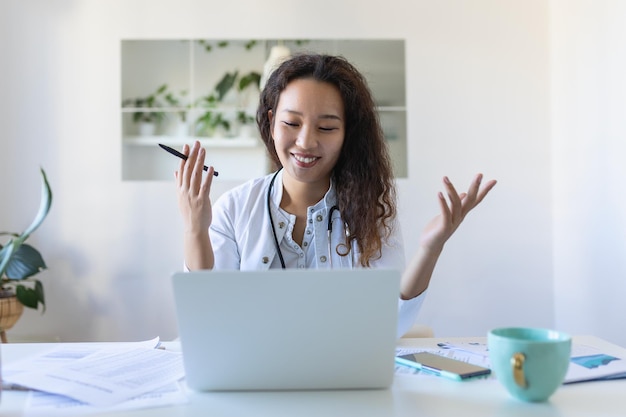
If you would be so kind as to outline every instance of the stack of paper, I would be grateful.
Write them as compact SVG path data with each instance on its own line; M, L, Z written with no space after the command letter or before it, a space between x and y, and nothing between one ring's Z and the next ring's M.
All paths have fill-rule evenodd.
M30 403L31 407L63 409L66 416L72 409L84 413L90 409L102 411L102 408L126 409L184 402L186 398L179 384L184 376L184 370L181 353L154 348L159 344L158 338L149 341L133 343L73 343L61 344L53 349L32 357L17 362L6 364L3 370L3 385L11 389L17 386L38 391L31 396Z

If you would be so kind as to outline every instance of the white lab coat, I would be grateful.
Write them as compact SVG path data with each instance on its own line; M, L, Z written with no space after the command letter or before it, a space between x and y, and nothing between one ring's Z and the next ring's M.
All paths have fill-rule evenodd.
M215 269L248 270L259 270L282 267L276 250L267 207L267 192L274 173L264 177L253 179L223 194L213 205L213 220L209 231L215 257ZM354 244L352 248L353 256L340 256L334 248L345 240L345 229L337 209L333 214L331 241L330 250L328 243L328 212L337 200L333 186L321 201L309 209L307 216L308 225L304 237L302 247L294 242L291 237L296 217L279 208L283 190L281 170L277 176L271 193L270 204L275 231L287 268L332 268L349 268L358 268L358 248ZM405 267L404 247L399 227L394 227L394 233L383 248L382 257L371 262L373 268L391 268L403 271ZM402 336L413 324L425 297L425 293L411 300L399 300L398 337Z

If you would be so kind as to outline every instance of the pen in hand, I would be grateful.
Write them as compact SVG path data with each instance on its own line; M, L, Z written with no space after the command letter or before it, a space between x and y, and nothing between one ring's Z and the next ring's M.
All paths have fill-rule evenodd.
M188 160L188 157L180 152L170 147L163 144L159 144L160 147L171 154L176 156L184 160ZM214 171L212 175L217 176L219 175L217 171ZM205 165L203 168L204 171L208 171L208 167Z

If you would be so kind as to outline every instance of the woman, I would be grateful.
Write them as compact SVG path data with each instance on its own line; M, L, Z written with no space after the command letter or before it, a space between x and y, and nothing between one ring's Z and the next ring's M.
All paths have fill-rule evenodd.
M302 54L285 61L270 76L261 94L257 115L257 124L270 157L279 170L267 176L251 180L221 196L212 207L209 197L213 168L203 177L205 150L196 142L191 149L186 144L182 152L189 157L182 162L176 175L180 208L184 221L184 249L186 266L191 270L206 269L331 268L382 267L402 270L398 335L402 335L412 324L421 305L436 263L446 242L470 210L480 203L497 182L491 180L481 187L482 175L477 175L466 193L459 194L446 176L444 184L449 200L439 193L441 213L430 222L422 233L418 250L406 268L402 238L397 221L396 197L391 163L372 95L362 74L342 57L315 54Z

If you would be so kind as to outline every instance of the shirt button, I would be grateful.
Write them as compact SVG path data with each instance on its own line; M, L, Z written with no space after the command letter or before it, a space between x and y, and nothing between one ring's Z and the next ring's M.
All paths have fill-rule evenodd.
M304 269L305 267L305 265L299 265L300 270L301 269Z
M300 258L303 258L305 256L303 255L305 254L301 253L299 254Z
M263 257L262 259L262 263L265 264L267 264L269 262L269 258L267 257Z
M327 257L325 256L321 256L320 259L321 262L324 263L327 261Z
M304 241L306 242L303 242L303 246L306 247L308 246L308 242Z
M313 221L314 220L310 219L309 218L308 223L312 224L310 223L313 223Z
M319 223L320 222L323 220L323 216L321 215L317 215L316 219Z
M285 227L285 223L281 221L280 223L279 221L279 228L282 229Z
M307 229L306 232L307 235L310 235L312 233L310 229Z

